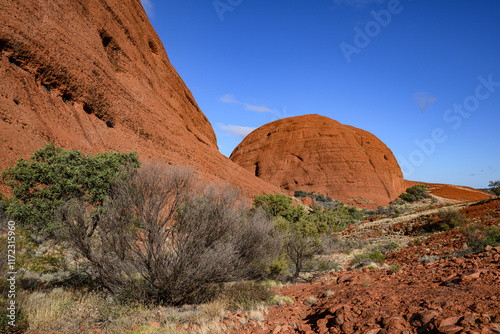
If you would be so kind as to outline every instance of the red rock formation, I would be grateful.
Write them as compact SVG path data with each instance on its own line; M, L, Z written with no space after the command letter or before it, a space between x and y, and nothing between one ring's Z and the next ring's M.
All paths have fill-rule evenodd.
M191 165L217 179L221 178L244 189L247 193L276 192L273 187L247 173L218 152L215 135L211 125L196 103L191 93L170 63L161 41L153 29L139 0L80 0L76 1L54 0L39 1L11 0L0 3L0 170L13 165L18 158L26 157L49 141L69 149L80 149L88 154L104 151L137 151L142 159L159 159Z
M265 125L250 133L233 152L230 159L264 180L287 191L304 190L319 192L343 201L354 202L359 206L370 207L385 205L399 196L405 189L403 176L399 166L391 151L380 140L370 133L351 126L343 125L336 121L319 115L307 115L282 119Z

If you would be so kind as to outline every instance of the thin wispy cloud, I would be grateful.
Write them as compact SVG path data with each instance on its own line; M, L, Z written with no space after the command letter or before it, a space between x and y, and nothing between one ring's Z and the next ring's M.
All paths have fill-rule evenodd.
M245 103L245 109L247 110L259 112L266 112L273 113L273 111L266 107L262 106L258 106Z
M428 93L424 92L418 92L413 95L413 99L419 104L419 109L423 112L426 110L433 104L437 101L437 98Z
M250 132L254 131L257 128L235 125L228 125L220 124L221 123L217 124L218 128L223 131L226 135L235 137L239 137L243 138L247 136Z
M235 97L233 95L227 94L223 96L219 99L219 100L225 103L231 103L242 104L242 102L237 101Z
M224 94L219 100L224 103L227 103L240 104L244 105L246 110L257 112L267 112L272 113L274 112L270 109L264 106L259 106L239 101L235 98L235 96L228 94Z
M153 0L141 0L142 5L146 12L149 18L150 16L150 18L154 17L154 7L152 1Z

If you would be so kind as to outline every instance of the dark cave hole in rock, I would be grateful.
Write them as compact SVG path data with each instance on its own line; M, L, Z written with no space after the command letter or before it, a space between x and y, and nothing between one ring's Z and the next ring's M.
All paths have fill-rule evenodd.
M88 114L92 114L93 110L92 111L92 107L87 104L84 104L83 106L83 110Z

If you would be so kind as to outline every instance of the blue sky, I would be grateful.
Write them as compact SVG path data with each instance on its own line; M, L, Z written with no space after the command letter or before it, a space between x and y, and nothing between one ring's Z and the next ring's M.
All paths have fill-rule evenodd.
M406 179L486 188L488 181L500 179L500 0L400 0L176 0L142 0L149 17L164 45L171 62L192 92L197 102L214 127L221 153L228 156L250 130L280 118L308 114L319 114L371 132L383 141L393 152L401 166Z

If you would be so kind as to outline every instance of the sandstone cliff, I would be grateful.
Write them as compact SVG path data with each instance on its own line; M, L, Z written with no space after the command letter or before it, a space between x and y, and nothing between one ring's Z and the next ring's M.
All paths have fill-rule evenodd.
M0 171L12 165L21 157L28 157L30 153L50 142L69 149L80 149L87 153L110 151L126 152L134 150L139 153L141 160L156 159L191 165L215 179L221 179L241 187L248 193L276 192L274 188L249 174L218 152L215 135L211 125L196 103L191 93L170 63L162 43L151 25L139 0L48 0L42 1L10 0L0 3Z

